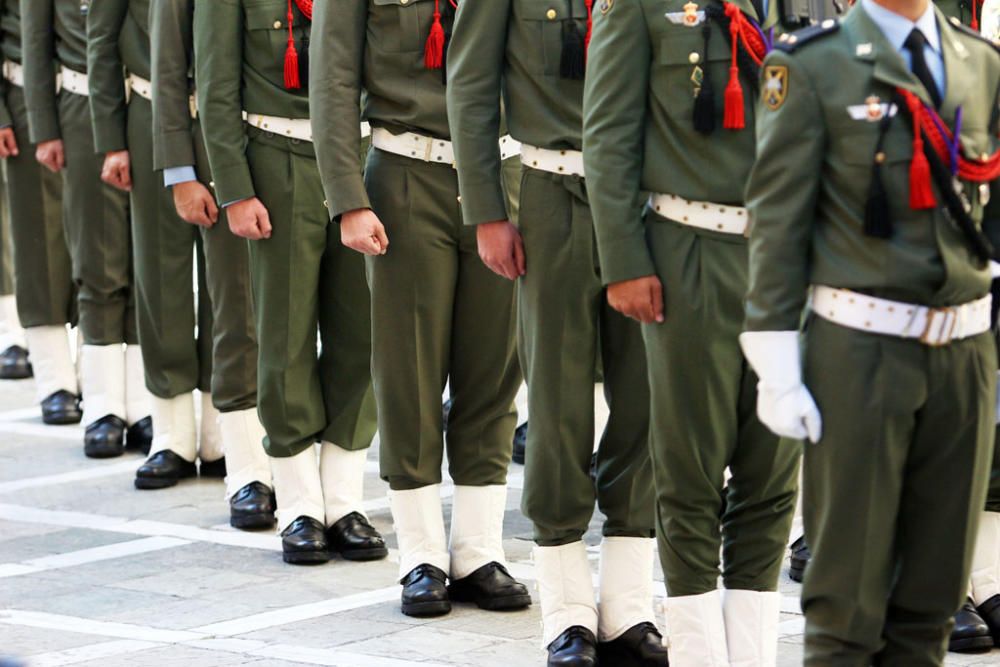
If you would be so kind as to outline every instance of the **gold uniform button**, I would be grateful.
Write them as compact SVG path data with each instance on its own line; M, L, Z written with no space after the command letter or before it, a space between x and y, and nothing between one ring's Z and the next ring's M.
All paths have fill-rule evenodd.
M557 13L555 9L550 8L546 13L546 17L550 20L554 20L557 16ZM407 0L400 0L405 2Z
M700 60L700 54L697 52L691 52L688 57L690 64L697 64Z
M410 0L400 0L400 4L404 5L408 4L408 1Z
M274 22L273 27L276 30L281 28L282 26L282 24L280 20Z

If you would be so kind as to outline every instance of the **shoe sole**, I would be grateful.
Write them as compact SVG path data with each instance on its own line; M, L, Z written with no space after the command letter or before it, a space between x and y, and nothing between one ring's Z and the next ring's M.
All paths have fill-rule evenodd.
M230 517L230 527L242 530L259 530L271 528L275 525L276 521L273 515L262 514L262 515L239 517Z
M21 380L30 379L34 377L33 372L23 373L12 373L4 371L0 371L0 380Z
M88 450L85 445L84 452L86 457L93 459L107 459L121 457L124 453L124 448L114 451L94 451Z
M324 551L312 551L310 552L283 552L283 561L288 564L297 565L317 565L326 563L330 561L331 557L329 553Z
M599 664L613 665L617 667L643 667L643 662L628 652L617 647L613 648L599 642L596 651Z
M337 551L342 559L352 561L371 561L385 559L388 555L388 549L383 547L381 548L363 549L359 549L344 551Z
M452 609L451 601L442 601L413 603L407 604L405 603L401 605L401 610L404 615L415 617L433 617L445 615L450 613Z
M180 480L176 478L165 479L161 478L141 478L137 477L134 481L135 488L141 490L155 490L173 487L177 485Z
M55 415L43 416L42 419L43 423L47 425L72 425L79 424L82 419L82 415L78 414L74 415L60 414Z
M488 611L512 611L524 609L531 605L531 594L505 596L501 597L483 597L467 593L460 589L449 587L449 595L454 602L475 603L478 608Z
M953 640L949 642L948 652L956 653L983 653L991 651L994 647L994 642L992 636L979 636Z

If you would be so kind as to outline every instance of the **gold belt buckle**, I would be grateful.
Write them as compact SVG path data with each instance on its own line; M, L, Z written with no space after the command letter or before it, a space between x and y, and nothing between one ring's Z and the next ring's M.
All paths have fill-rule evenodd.
M932 347L939 347L944 346L952 342L954 333L958 322L958 315L956 307L947 307L945 308L929 308L925 328L919 339L922 344ZM936 327L935 324L940 321L940 325ZM944 319L939 320L939 316Z

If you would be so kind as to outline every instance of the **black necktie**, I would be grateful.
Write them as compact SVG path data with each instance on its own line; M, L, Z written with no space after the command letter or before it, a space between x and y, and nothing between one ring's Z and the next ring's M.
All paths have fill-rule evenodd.
M913 73L924 86L935 106L940 107L942 101L940 92L927 64L924 53L927 44L925 36L919 29L914 28L904 43L905 48L911 53L911 69Z

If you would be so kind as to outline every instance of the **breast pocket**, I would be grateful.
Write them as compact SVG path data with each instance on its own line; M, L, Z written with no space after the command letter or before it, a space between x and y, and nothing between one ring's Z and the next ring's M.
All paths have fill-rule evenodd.
M517 0L514 4L514 19L523 24L532 44L529 48L537 55L531 60L534 67L534 73L552 76L559 76L562 47L562 37L565 21L574 20L573 4L567 0Z
M710 36L706 47L704 23L694 27L669 26L665 28L659 42L658 66L654 74L657 88L665 92L666 98L673 101L666 106L667 113L677 118L689 119L693 117L694 101L702 86L710 85L714 93L715 111L721 126L721 116L723 108L725 87L728 81L731 54L725 38L716 25L709 26Z
M410 53L423 51L432 25L434 9L434 0L371 0L371 10L369 18L369 26L377 50L388 53ZM450 0L439 0L444 4Z
M267 0L263 2L247 3L244 6L248 53L282 53L288 38L287 12L287 4L282 0ZM296 29L296 38L300 32L305 27L299 25Z

